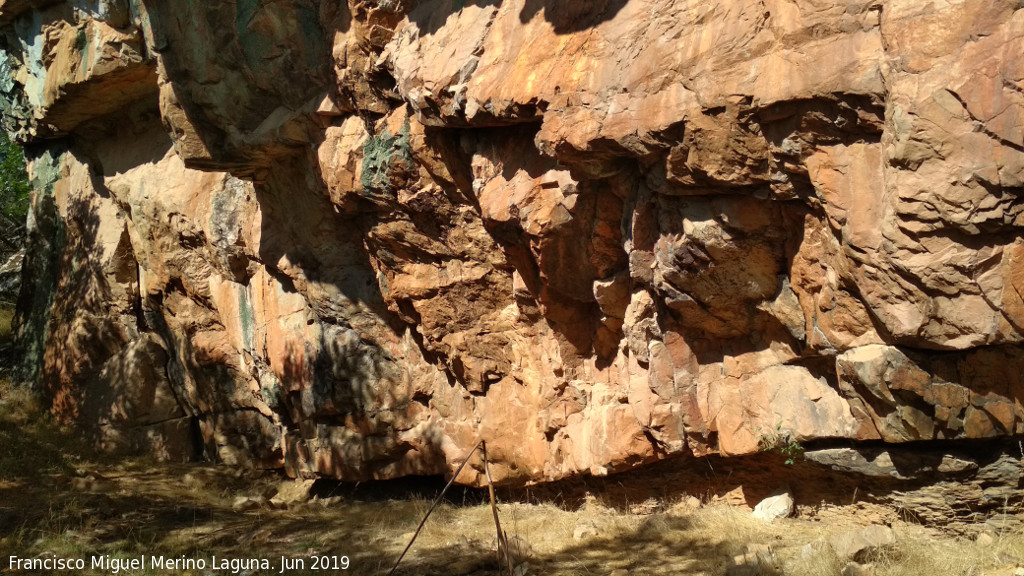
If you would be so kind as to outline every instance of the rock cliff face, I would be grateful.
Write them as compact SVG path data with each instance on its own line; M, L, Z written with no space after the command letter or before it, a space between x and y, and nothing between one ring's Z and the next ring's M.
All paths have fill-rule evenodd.
M27 146L36 191L19 317L24 379L38 383L60 416L79 423L104 446L146 448L170 459L195 455L350 480L450 472L479 438L486 439L496 480L521 483L612 472L675 456L746 455L780 434L801 442L835 439L905 442L1024 434L1024 88L1024 6L1020 1L732 0L721 2L606 0L588 3L558 0L224 0L205 2L158 0L0 1L0 91L7 125ZM480 483L480 471L468 467L459 481Z

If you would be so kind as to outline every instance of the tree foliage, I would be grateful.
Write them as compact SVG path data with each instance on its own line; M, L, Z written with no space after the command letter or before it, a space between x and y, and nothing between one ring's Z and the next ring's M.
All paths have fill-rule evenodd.
M11 140L6 132L0 130L0 211L6 216L15 220L23 220L27 214L29 198L29 193L31 189L27 176L25 159L23 151Z
M21 148L14 143L6 132L0 129L0 254L19 249L23 242L25 230L25 223L29 205L29 198L31 187L27 177L25 157Z

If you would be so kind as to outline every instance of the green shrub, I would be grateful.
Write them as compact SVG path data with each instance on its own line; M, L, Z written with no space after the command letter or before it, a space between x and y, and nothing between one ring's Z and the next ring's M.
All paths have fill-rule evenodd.
M7 133L0 129L0 213L8 219L22 224L28 212L29 196L31 188L27 177L25 157L21 148L11 141Z
M805 448L791 436L789 432L783 431L781 422L778 422L773 430L765 431L760 429L758 441L759 449L763 452L777 452L783 456L785 465L793 465L800 454Z

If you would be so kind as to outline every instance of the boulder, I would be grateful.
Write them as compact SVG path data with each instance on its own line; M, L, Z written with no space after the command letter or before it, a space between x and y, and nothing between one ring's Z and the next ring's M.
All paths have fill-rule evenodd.
M8 302L16 302L21 285L21 270L25 255L25 251L22 249L9 256L0 267L0 300Z
M872 525L861 528L833 535L828 540L833 550L840 559L852 560L856 563L863 563L896 546L896 538L891 528L879 525Z
M754 507L753 514L754 517L769 522L792 515L794 508L794 500L792 495L788 489L783 488L775 492L771 495L761 501Z

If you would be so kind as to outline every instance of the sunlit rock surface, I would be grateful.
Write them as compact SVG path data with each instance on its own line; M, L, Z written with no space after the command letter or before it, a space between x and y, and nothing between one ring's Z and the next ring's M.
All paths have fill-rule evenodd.
M151 450L169 459L205 456L232 464L285 468L290 474L354 480L452 472L476 441L486 439L494 477L503 482L549 481L584 474L603 475L671 457L752 454L772 438L907 441L1013 436L1024 432L1024 202L1024 10L1019 2L827 1L444 1L74 0L0 2L0 92L6 125L26 144L36 191L19 313L22 377L45 391L57 414L84 427L103 447ZM479 484L481 471L470 466L458 480Z

